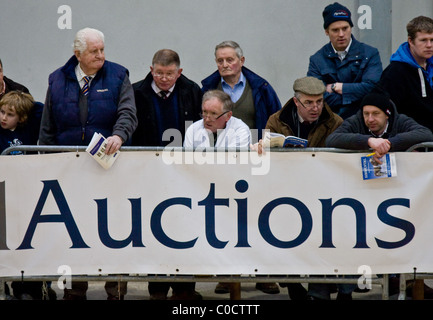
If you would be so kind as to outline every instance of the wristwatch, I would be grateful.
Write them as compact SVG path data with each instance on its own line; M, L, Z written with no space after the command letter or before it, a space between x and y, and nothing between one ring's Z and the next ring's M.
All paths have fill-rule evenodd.
M331 89L334 93L336 88L336 83L334 83L331 85Z

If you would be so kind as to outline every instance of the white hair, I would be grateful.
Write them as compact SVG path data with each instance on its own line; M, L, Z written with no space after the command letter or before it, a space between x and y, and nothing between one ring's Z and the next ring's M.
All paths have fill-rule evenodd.
M234 41L228 40L230 41L224 41L217 45L214 52L216 58L216 53L218 49L225 48L229 47L235 50L237 56L240 60L243 56L243 51L238 43Z
M87 40L91 38L96 38L104 42L104 34L100 31L96 29L90 28L85 28L78 31L75 37L73 47L74 52L78 50L81 54L82 53L87 49Z

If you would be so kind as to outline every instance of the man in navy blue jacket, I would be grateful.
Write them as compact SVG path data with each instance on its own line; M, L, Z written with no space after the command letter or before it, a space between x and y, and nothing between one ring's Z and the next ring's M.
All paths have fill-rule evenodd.
M49 77L49 84L42 116L39 140L39 145L88 145L95 132L101 133L107 140L106 154L112 154L118 151L123 144L129 143L137 126L137 116L133 88L126 68L120 65L106 60L104 51L105 45L103 32L90 28L84 28L77 32L74 42L74 54L64 66L54 71ZM87 282L72 281L72 288L64 290L64 300L80 300L85 299L88 286ZM107 282L105 288L109 300L123 299L126 292L127 283L121 281L118 289L118 282Z
M352 34L352 24L350 10L336 2L324 8L323 15L325 32L331 41L310 57L307 75L318 78L323 81L326 86L326 91L324 95L325 100L332 110L344 119L356 113L359 108L359 104L362 99L379 81L382 71L382 65L379 53L377 49L366 44L360 42L355 39Z
M258 129L258 135L253 130L252 135L253 141L257 142L262 136L262 130L264 130L269 116L281 109L281 103L276 93L269 82L244 66L245 58L239 44L233 41L224 41L216 46L215 51L215 60L218 68L219 69L201 81L203 92L215 89L219 89L224 91L231 96L232 101L236 104L233 110L233 116L240 119L248 125L250 129Z
M262 137L262 133L270 116L281 109L281 103L276 93L269 82L244 66L245 58L242 50L238 43L234 41L225 41L215 46L215 59L218 70L213 73L201 81L203 92L216 89L225 91L231 98L234 104L232 115L247 124L250 129L258 129L251 132L252 143L258 142ZM279 293L278 285L274 283L257 283L256 287L266 293ZM219 283L214 291L217 293L225 293L229 292L229 285L225 283Z
M127 69L118 64L105 60L104 47L104 34L97 29L86 28L77 32L74 44L74 54L65 65L49 75L49 84L42 116L41 129L39 139L40 145L88 145L93 136L94 132L99 132L107 138L106 154L112 154L119 150L122 145L130 140L137 125L136 109L133 89L129 79L129 73ZM87 90L85 82L86 77L90 77Z

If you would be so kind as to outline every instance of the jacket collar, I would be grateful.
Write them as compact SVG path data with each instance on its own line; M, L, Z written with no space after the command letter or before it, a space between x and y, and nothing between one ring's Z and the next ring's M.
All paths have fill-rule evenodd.
M358 60L360 56L361 51L360 50L360 42L356 40L356 38L352 35L351 34L352 41L346 56L343 62L345 61ZM334 59L339 59L338 55L335 51L333 46L331 42L329 42L325 47L325 53L327 58Z
M76 58L74 54L68 61L61 69L61 70L65 75L67 77L71 79L74 79L78 81L77 76L76 78L75 68L78 64L79 63L77 58ZM102 67L96 74L94 78L95 79L101 77L101 74L104 73L104 68L107 62L108 61L105 61L103 66Z
M267 83L265 80L249 69L247 67L243 66L242 68L242 72L252 88L256 88L265 83ZM216 88L221 81L221 77L218 70L217 70L208 77L202 81L202 85L206 87L215 88Z

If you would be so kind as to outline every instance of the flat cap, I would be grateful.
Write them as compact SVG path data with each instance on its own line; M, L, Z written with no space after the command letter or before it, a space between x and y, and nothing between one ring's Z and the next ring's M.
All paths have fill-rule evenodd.
M309 95L319 95L324 93L326 89L325 86L322 81L314 77L307 76L307 77L300 78L296 80L295 81L293 85L293 90L296 92L300 92Z

